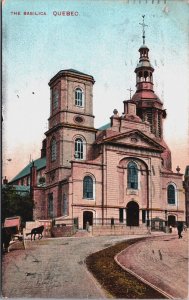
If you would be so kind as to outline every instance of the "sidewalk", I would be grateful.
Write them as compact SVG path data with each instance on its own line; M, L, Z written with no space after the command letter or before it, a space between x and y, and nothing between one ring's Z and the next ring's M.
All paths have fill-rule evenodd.
M162 290L174 298L188 299L188 232L183 232L183 239L178 239L178 235L176 233L160 236L153 237L146 240L133 245L123 251L117 255L117 259L120 264L125 268L133 271L133 272Z

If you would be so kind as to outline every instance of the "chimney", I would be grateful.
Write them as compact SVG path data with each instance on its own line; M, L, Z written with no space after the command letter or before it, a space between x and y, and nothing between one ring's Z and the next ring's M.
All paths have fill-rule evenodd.
M41 156L41 158L46 157L46 137L42 142Z
M34 162L32 162L32 166L30 168L30 188L32 189L33 187L37 186L37 169L35 165L34 166Z
M6 175L4 179L3 178L3 183L4 185L8 184L8 178L7 180Z

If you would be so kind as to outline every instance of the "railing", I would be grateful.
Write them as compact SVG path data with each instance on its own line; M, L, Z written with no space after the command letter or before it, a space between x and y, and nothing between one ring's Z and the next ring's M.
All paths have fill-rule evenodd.
M120 219L116 218L103 218L105 219L100 218L96 218L94 219L93 220L93 225L111 225L109 226L118 225L125 225L126 227L126 219L120 221Z

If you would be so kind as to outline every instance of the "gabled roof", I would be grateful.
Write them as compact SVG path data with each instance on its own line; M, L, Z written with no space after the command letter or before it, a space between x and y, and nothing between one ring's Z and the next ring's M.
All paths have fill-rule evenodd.
M10 183L22 178L30 174L30 169L33 163L34 163L34 166L36 166L38 171L39 170L42 169L46 167L46 157L41 158L37 159L32 162L31 162L21 171L10 181Z
M105 134L95 141L99 144L102 143L111 143L120 144L124 145L129 146L139 147L152 149L163 152L165 148L161 144L157 142L153 139L147 135L143 133L139 130L135 129L136 130L132 130L122 133L115 134L113 131L111 136L109 133L107 137ZM121 141L125 138L130 137L128 136L140 137L142 140L147 142L147 145L140 145L140 143L125 143L123 140L123 142ZM105 133L105 131L103 132Z

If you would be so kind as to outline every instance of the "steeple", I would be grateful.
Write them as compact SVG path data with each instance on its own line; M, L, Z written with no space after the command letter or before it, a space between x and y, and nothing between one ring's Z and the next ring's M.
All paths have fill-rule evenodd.
M143 37L142 35L143 39L143 45L145 45L145 27L147 26L149 26L144 23L144 19L145 15L141 16L143 17L143 23L139 23L143 28Z
M152 90L153 92L153 75L154 69L150 62L148 54L149 53L149 49L145 44L145 27L147 26L149 26L144 23L144 19L145 15L143 15L143 23L139 23L143 28L143 32L142 39L143 37L143 42L142 46L139 49L140 55L139 62L135 70L136 76L136 84L137 90Z
M154 93L153 86L153 75L154 69L150 61L149 56L149 48L145 44L145 40L146 36L145 33L145 29L148 25L145 24L144 19L145 15L142 15L143 23L139 23L143 28L142 35L143 43L139 50L140 55L139 59L139 63L137 65L135 69L136 77L136 91L130 101L136 104L137 111L137 115L143 120L147 119L151 126L151 131L156 137L161 139L163 136L163 127L162 120L165 116L165 111L163 108L163 104L160 100L158 96Z

